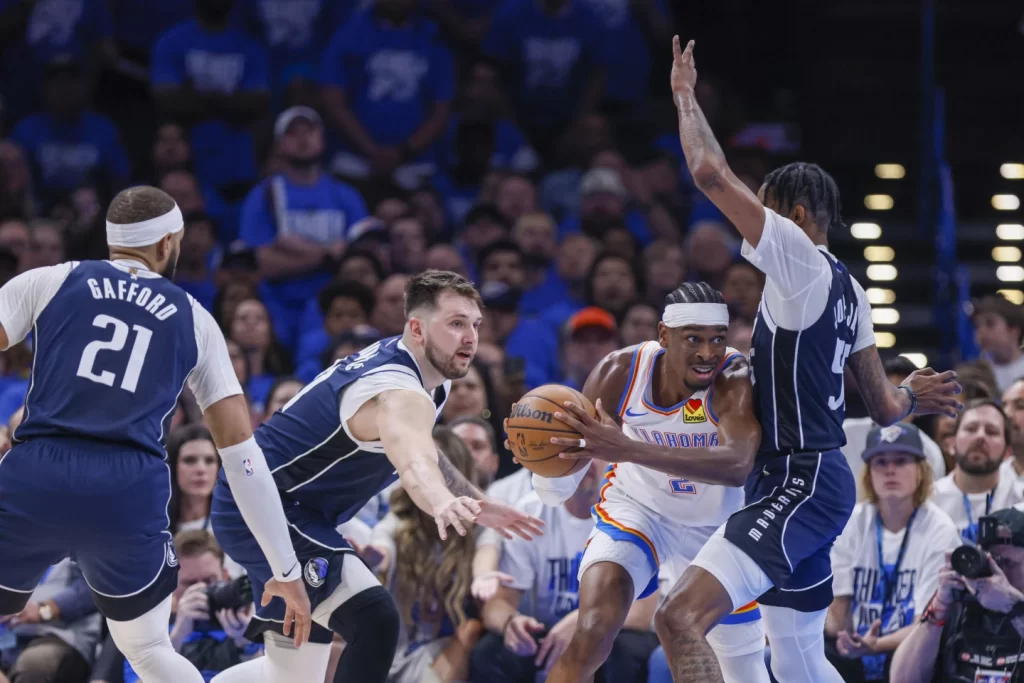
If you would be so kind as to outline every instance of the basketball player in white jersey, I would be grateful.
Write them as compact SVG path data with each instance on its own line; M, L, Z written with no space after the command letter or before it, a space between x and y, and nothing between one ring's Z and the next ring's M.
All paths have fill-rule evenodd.
M722 295L705 283L685 283L668 296L657 342L648 342L611 353L593 370L582 391L598 407L600 422L574 406L555 416L579 430L584 439L552 439L552 443L583 450L561 454L565 458L589 457L616 462L608 470L599 503L593 508L596 524L580 566L580 614L572 642L552 670L548 682L590 681L607 656L633 602L657 591L659 564L673 559L685 567L720 525L742 505L744 493L741 487L752 467L761 433L753 408L748 362L743 355L725 346L729 317ZM708 636L728 683L769 683L763 655L765 636L756 602L749 602L724 619ZM533 476L535 490L547 505L557 505L572 493L586 469L559 480Z

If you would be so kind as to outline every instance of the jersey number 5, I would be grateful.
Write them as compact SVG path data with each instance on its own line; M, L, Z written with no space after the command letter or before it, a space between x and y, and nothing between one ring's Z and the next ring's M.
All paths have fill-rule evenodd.
M835 353L832 365L832 372L839 375L840 385L838 396L830 396L828 401L830 410L834 411L839 409L845 402L845 385L844 370L846 362L852 349L852 345L845 342L839 338L836 345Z
M114 373L106 370L96 373L93 368L99 351L123 351L130 331L128 325L122 321L107 315L102 314L96 316L93 321L93 326L103 329L113 327L113 336L109 341L95 340L85 346L76 375L107 386L113 386L116 378ZM132 393L136 390L144 361L152 336L152 331L139 325L135 325L131 328L136 334L120 388Z

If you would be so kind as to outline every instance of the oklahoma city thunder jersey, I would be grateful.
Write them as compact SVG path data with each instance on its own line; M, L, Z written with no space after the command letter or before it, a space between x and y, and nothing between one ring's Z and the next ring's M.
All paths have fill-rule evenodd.
M626 388L618 409L623 425L623 432L633 439L671 448L704 448L718 445L717 419L711 407L713 387L695 392L688 400L671 407L661 407L652 398L652 381L655 362L665 351L657 342L650 341L637 346L634 351ZM632 463L621 463L616 466L616 482L624 492L637 502L674 521L691 526L716 526L725 522L731 514L743 505L744 489L692 482ZM719 370L741 354L729 347Z

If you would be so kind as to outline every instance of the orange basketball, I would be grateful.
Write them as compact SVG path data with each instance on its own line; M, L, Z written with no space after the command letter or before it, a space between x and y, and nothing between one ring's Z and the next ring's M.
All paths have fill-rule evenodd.
M570 402L582 408L596 419L597 413L593 403L579 392L566 386L551 384L541 386L529 392L515 404L507 424L507 436L513 454L523 466L540 476L554 478L568 475L589 465L590 459L569 460L557 457L566 448L550 443L551 437L570 438L581 438L580 434L569 425L554 418L554 412L567 413L564 402Z

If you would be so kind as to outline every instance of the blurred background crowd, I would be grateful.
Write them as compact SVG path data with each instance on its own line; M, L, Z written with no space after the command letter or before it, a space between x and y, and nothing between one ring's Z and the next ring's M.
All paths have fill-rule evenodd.
M722 291L731 308L728 345L747 352L763 276L741 258L736 230L694 187L680 149L667 84L672 33L698 38L699 101L738 175L756 191L767 171L797 157L821 163L839 181L849 228L830 236L831 246L868 290L880 348L894 380L925 364L958 368L968 398L993 398L1003 440L985 451L1024 462L1024 378L1020 189L1024 141L1016 129L1024 87L1001 78L1012 64L1024 66L1015 10L997 2L974 2L970 8L844 0L811 9L798 2L610 0L0 0L0 283L25 270L67 260L105 258L104 208L115 192L137 182L159 186L179 203L187 225L175 279L219 321L257 426L329 364L403 328L403 287L409 275L430 267L460 272L477 283L486 306L477 357L467 377L455 381L435 439L455 464L510 503L530 496L530 482L502 447L501 423L513 401L530 388L553 381L579 388L601 357L617 348L656 338L664 296L685 280L705 280ZM380 494L346 532L394 592L404 616L405 642L392 670L394 681L531 681L551 664L574 627L576 571L601 479L595 467L574 498L548 516L549 541L522 548L488 536L440 543L400 489ZM180 399L167 449L177 492L169 508L182 568L172 640L210 674L260 651L242 636L248 616L244 578L208 532L209 499L220 463L190 396ZM48 572L27 612L0 629L0 668L11 681L134 681L105 635L80 574L69 561ZM643 681L665 680L649 623L655 606L637 603L603 680ZM20 415L33 361L31 339L0 356L0 443L5 451ZM930 480L951 476L970 446L957 441L958 422L941 418L917 423ZM849 460L861 471L872 425L851 381L847 386ZM987 46L967 68L935 48L954 28L963 44ZM518 605L532 638L509 638L500 618ZM848 680L884 680L877 660ZM667 586L679 572L663 567Z

